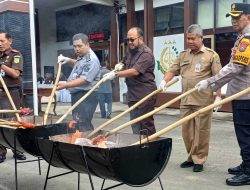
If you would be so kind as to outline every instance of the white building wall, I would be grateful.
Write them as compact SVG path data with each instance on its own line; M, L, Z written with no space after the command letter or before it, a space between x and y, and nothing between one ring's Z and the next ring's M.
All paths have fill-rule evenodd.
M44 66L54 66L54 72L56 75L57 67L57 51L63 49L70 49L72 48L69 42L70 41L62 42L55 42L57 41L56 34L56 18L55 11L41 8L39 10L39 18L40 38L40 48L41 68L41 76L44 76Z

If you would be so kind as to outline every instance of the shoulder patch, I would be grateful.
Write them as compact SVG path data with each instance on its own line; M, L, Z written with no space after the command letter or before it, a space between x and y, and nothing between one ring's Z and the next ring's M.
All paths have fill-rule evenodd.
M220 64L221 64L220 58L218 54L216 52L213 56L214 60L215 63Z
M237 46L237 48L232 61L235 63L246 65L249 65L250 61L250 39L249 39L245 37L240 41L238 48Z
M21 56L19 55L15 55L17 56L14 56L13 62L16 64L19 64L20 62Z

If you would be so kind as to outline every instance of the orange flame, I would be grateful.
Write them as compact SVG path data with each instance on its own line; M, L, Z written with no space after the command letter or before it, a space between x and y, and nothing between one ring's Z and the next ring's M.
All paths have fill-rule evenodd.
M71 140L71 144L75 144L76 139L81 137L81 133L78 131L80 130L76 130L76 131L72 136Z

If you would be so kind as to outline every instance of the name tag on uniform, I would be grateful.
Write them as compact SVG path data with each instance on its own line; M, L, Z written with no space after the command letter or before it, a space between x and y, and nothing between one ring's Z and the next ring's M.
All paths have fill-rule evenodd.
M73 73L72 77L74 81L77 77L79 75L77 73Z
M196 64L195 65L195 72L200 72L201 70L201 65L202 64L198 63Z
M0 72L0 76L4 77L5 75L5 73L1 68Z

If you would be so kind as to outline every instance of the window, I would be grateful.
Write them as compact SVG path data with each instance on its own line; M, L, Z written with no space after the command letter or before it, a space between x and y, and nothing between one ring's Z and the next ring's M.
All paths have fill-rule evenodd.
M198 4L197 4L198 9L197 14L197 23L204 29L213 28L214 26L214 0L198 0Z
M155 31L154 35L156 36L160 36L174 34L183 33L184 31L184 3L177 3L179 4L174 4L166 6L155 8Z
M219 27L224 27L231 26L231 19L230 17L226 18L225 16L231 9L231 4L234 3L243 3L243 0L217 0L216 3L217 1L216 7L217 5L216 18L216 25L217 29Z

